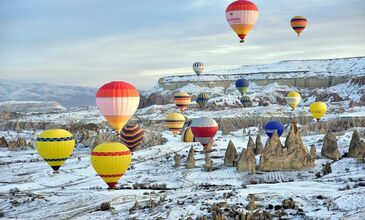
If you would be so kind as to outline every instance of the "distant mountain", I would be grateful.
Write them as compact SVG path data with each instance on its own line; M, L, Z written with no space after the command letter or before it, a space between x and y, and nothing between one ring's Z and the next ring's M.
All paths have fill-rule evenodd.
M55 101L59 103L63 106L69 108L69 107L84 106L91 106L95 105L95 100L96 88L92 88L75 86L71 86L59 85L44 83L39 83L23 81L0 80L0 102L11 101Z

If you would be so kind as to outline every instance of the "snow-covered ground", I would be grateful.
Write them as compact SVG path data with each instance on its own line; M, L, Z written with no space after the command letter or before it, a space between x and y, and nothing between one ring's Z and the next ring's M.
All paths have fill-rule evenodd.
M235 204L243 208L248 204L247 195L253 193L263 200L256 202L263 210L270 204L279 205L284 198L292 197L298 206L303 209L306 216L317 219L335 219L344 218L363 219L365 215L365 187L357 186L357 183L365 180L365 164L356 164L355 159L345 158L332 164L332 173L321 178L316 178L315 173L321 170L322 164L329 160L320 157L322 135L307 136L302 138L307 148L313 144L317 147L317 155L316 166L312 169L301 171L271 172L259 172L255 175L245 173L238 173L234 167L223 167L223 156L229 140L232 140L240 153L248 140L247 131L254 135L258 132L256 127L237 131L225 136L218 134L215 139L216 146L211 154L216 170L209 172L203 171L204 158L201 145L196 143L181 143L179 137L174 137L167 132L163 134L170 140L164 145L156 146L138 151L133 154L133 160L131 168L119 182L125 188L131 188L108 191L105 184L95 173L90 164L90 152L86 149L77 149L70 159L66 161L59 174L53 174L47 164L41 160L34 148L12 151L3 149L0 153L1 170L0 183L0 210L7 218L34 219L128 219L134 217L138 219L154 219L158 217L165 219L177 219L181 217L210 215L206 207L217 203L226 201L229 206ZM187 152L193 144L198 152L195 155L197 168L192 169L185 169L184 164L186 160ZM153 184L166 184L166 190L135 189L131 186L136 183ZM338 137L341 153L347 152L352 132L348 132ZM136 201L143 207L151 199L157 202L155 209L141 208L132 212L128 211ZM173 157L176 152L183 155L182 166L177 168L173 167ZM97 211L102 202L110 202L114 209L110 211ZM294 210L287 210L290 218L299 218ZM222 193L232 193L232 196L225 200ZM260 184L249 184L255 179ZM265 142L267 138L262 134L262 141Z

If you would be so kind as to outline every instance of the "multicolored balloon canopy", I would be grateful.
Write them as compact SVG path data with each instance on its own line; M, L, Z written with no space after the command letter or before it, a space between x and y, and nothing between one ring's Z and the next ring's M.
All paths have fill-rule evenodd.
M200 93L197 97L196 102L200 108L202 108L208 103L209 99L209 94L207 93Z
M251 100L250 96L246 95L243 95L240 99L240 101L244 108L245 107L249 107L251 104Z
M193 120L190 126L195 137L197 141L198 141L204 146L202 147L207 147L210 141L216 134L218 130L218 125L216 121L215 120L208 117L202 117L200 118L193 119Z
M255 24L257 20L259 15L259 11L257 7L253 2L245 0L237 0L229 5L226 10L226 17L227 21L233 30L238 36L241 40L240 42L243 43L246 36L251 30Z
M50 129L43 132L37 137L36 142L36 148L38 152L45 162L46 161L49 165L57 173L59 169L70 156L74 149L76 143L74 138L72 134L66 130L60 129Z
M142 127L137 124L128 124L124 126L121 132L121 139L124 144L131 150L133 150L141 144L143 140L144 135L144 131Z
M280 137L283 133L285 129L283 124L281 122L277 121L271 121L267 123L266 123L264 128L267 135L271 138L275 131L276 131L279 136Z
M182 112L184 112L189 105L190 105L191 101L191 97L188 93L182 92L178 92L180 93L175 94L174 98L173 98L177 108Z
M302 16L296 16L292 18L290 23L291 25L291 26L297 34L298 36L299 37L301 33L306 27L308 22L306 18Z
M175 135L179 134L184 125L186 120L185 116L179 113L171 113L167 115L165 121L165 127L167 128Z
M192 134L192 130L190 126L188 126L181 134L181 141L184 142L195 142L195 138L193 132Z
M140 100L140 96L138 90L132 85L126 82L122 81L114 81L104 85L100 87L96 94L96 103L100 111L104 116L113 128L119 133L124 126L137 110Z
M199 76L204 71L204 67L205 68L203 63L199 62L195 62L192 67L193 67L194 72Z
M240 79L238 80L237 80L235 84L237 89L241 94L242 96L245 93L247 93L249 88L249 81L245 79Z
M93 167L96 172L104 181L110 188L115 188L115 186L121 177L125 174L131 163L131 153L129 149L124 145L120 143L114 142L107 143L103 143L97 146L92 150L91 157L91 163Z

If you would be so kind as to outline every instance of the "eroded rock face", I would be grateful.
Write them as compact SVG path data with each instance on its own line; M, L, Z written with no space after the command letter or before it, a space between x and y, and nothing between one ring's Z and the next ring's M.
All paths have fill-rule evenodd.
M313 144L310 149L310 153L312 158L315 159L317 158L317 155L316 148Z
M356 129L353 133L349 148L348 155L350 157L357 158L360 152L361 153L365 153L365 146L364 141L361 140L361 136L359 132Z
M263 154L261 155L260 162L259 170L264 171L289 170L296 169L302 169L309 168L314 166L314 160L308 150L304 145L302 141L299 133L296 128L296 125L292 124L290 131L286 139L285 144L285 148L281 143L278 135L275 131L273 135L268 141L264 150Z
M6 137L1 137L0 140L0 147L8 147L8 143L5 138Z
M323 146L321 151L321 155L326 158L329 159L335 160L339 160L339 153L338 146L335 134L329 130L328 131L325 137L324 136Z
M209 172L213 170L213 161L212 161L209 153L206 153L205 155L205 159L204 170Z
M236 148L232 141L230 140L227 148L225 154L224 161L224 165L226 166L233 167L234 165L235 160L239 157L238 156Z
M256 138L256 141L255 154L258 155L263 153L264 149L261 139L261 136L258 134Z
M194 147L192 146L189 151L187 159L186 168L188 169L195 168L195 163L194 152L195 154L194 149Z
M249 171L254 174L256 170L256 162L255 155L251 148L245 148L247 149L243 149L243 151L240 156L240 157L237 162L237 171L240 172Z
M251 136L249 136L249 140L247 144L247 148L250 148L255 154L255 147L256 149L255 144Z

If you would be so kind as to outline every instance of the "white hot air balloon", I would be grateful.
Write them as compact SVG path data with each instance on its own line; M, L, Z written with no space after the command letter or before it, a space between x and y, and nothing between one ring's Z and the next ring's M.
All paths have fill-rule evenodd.
M203 72L204 68L204 64L200 62L195 62L193 65L193 69L194 71L198 76Z

